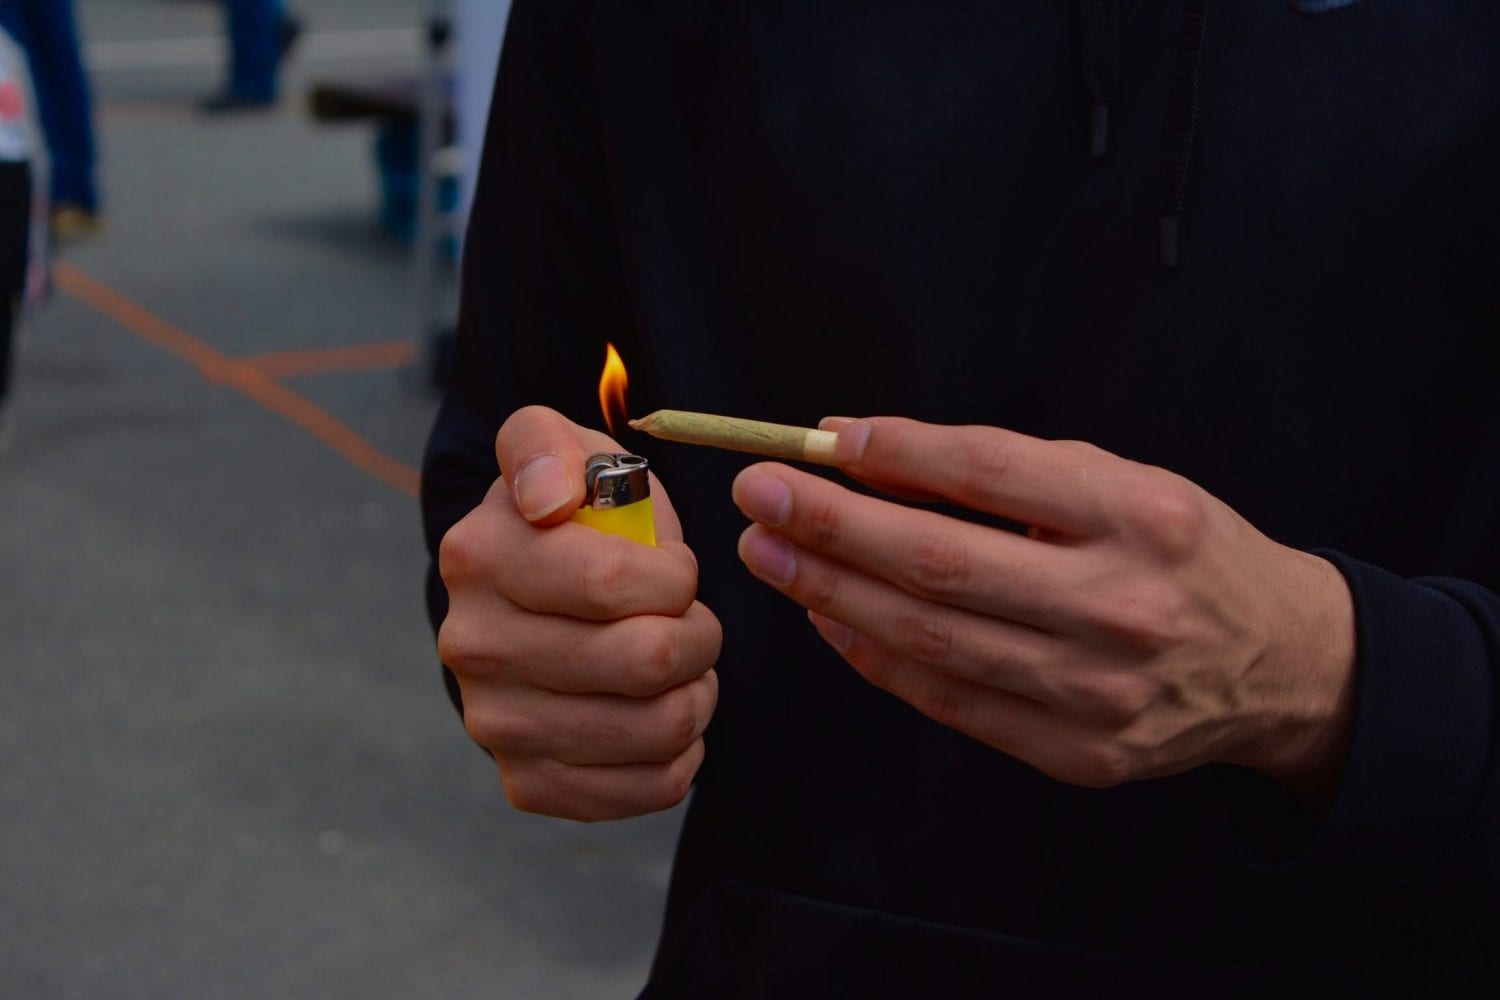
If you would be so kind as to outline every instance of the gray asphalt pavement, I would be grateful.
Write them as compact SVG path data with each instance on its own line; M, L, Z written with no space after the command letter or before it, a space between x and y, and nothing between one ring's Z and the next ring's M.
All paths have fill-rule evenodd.
M408 255L379 232L371 129L310 123L298 98L311 80L411 71L423 0L299 0L309 28L278 112L221 121L204 120L191 105L219 82L218 8L185 0L78 0L95 68L107 218L103 233L61 251L54 299L26 323L11 407L15 438L0 458L0 997L631 997L643 982L659 920L678 813L594 827L519 815L504 802L491 763L470 745L443 695L420 597L425 558L410 481L436 401L400 352L414 338Z

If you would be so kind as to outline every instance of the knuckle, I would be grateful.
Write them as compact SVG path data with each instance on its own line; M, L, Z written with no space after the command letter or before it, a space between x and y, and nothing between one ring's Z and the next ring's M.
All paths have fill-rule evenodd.
M665 742L665 746L679 752L686 750L699 736L699 716L694 695L686 688L679 688L663 696L660 711L661 717L659 723L661 736Z
M552 788L547 784L537 780L526 770L518 771L501 767L502 788L507 799L514 808L522 812L545 815L556 815L560 805Z
M494 658L488 641L481 631L467 626L461 617L450 613L440 627L437 638L437 648L440 661L451 670L464 675L484 674L483 666Z
M460 520L450 527L440 540L438 554L438 567L441 578L450 589L459 583L474 578L478 561L474 554L474 543L472 537L472 516Z
M971 709L971 703L960 686L941 678L933 677L923 684L919 696L922 702L918 707L932 719L947 727L966 732Z
M706 729L708 722L712 717L717 707L719 684L717 672L710 669L695 683L700 685L705 693L703 698L704 702L704 712L705 720L702 726Z
M1007 475L1012 459L1012 450L1002 434L971 431L960 437L957 450L958 466L963 482L973 494L982 495L993 492L995 481Z
M717 616L704 605L695 602L695 607L701 610L700 625L695 626L702 643L700 663L707 670L711 669L712 665L718 662L722 650L723 638L723 627Z
M638 629L635 647L630 657L626 681L631 688L626 694L642 697L654 695L671 686L679 656L679 644L672 630L660 627ZM654 626L657 622L648 622Z
M1148 711L1150 700L1145 685L1130 677L1099 675L1068 685L1064 697L1079 716L1120 729L1128 728Z
M944 598L963 588L969 581L971 574L970 552L950 532L934 531L921 534L913 540L903 562L908 582L914 591L922 597Z
M797 584L801 593L799 597L806 606L821 613L829 613L833 618L838 616L832 613L839 607L841 586L839 574L826 568L819 568L814 570L799 573Z
M615 545L602 544L590 548L580 562L577 592L585 608L595 617L606 617L621 605L622 597L626 592L631 576L629 561L623 547Z
M471 633L459 624L451 611L449 615L440 626L437 637L437 648L440 661L451 670L465 672L476 655L475 644Z
M896 645L901 651L922 662L936 665L946 663L952 652L954 641L952 625L935 614L917 608L903 613L894 620L893 627L896 637Z
M492 752L496 752L494 736L494 731L487 716L476 710L466 710L463 716L463 723L466 732L474 743Z
M660 596L661 600L661 610L664 615L674 618L682 618L690 611L696 600L696 584L690 580L686 579L672 582L676 592L664 589Z
M831 503L819 500L810 504L807 510L805 528L810 547L820 550L826 550L836 545L841 533L840 518L836 507Z
M700 756L690 753L685 753L663 770L662 793L664 807L674 806L683 801L690 791L701 760Z
M522 812L583 822L593 822L618 814L609 805L595 801L595 797L576 787L567 772L548 774L548 768L527 760L518 765L500 764L502 788L512 807Z
M1133 776L1133 762L1130 754L1123 748L1110 741L1101 741L1084 746L1076 751L1075 771L1072 783L1091 788L1108 788L1124 783Z
M881 647L872 644L862 647L853 647L845 655L853 669L870 684L883 690L892 691L896 680L896 659Z
M1111 697L1122 722L1128 725L1136 723L1150 715L1157 702L1155 686L1146 678L1137 676L1124 676L1116 678L1112 685Z
M440 661L457 675L482 678L495 676L514 660L514 655L505 638L508 630L497 628L476 628L467 623L464 617L450 613L440 627L437 638L437 650Z
M672 617L683 617L691 611L697 599L698 575L696 556L684 545L680 550L689 554L689 560L673 560L664 565L660 597L662 613Z
M501 758L519 752L529 741L525 731L530 727L522 720L492 708L482 709L476 706L465 711L463 718L465 730L475 743Z
M1053 443L1079 453L1102 456L1110 456L1109 452L1093 443L1081 440L1071 439L1060 439L1053 442Z
M1127 501L1126 520L1161 556L1170 561L1184 560L1197 551L1207 524L1208 512L1204 495L1189 482L1169 474L1164 475L1131 494Z
M1190 608L1188 598L1178 587L1166 582L1140 585L1120 610L1122 634L1132 644L1150 653L1158 653L1175 646L1186 632Z
M1028 675L1032 673L1021 651L1011 643L1002 641L982 644L974 666L973 679L985 686L1009 690L1015 685L1018 677Z

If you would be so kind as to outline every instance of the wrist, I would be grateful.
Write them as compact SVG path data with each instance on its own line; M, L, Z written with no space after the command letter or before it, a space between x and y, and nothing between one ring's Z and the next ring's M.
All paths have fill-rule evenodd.
M1279 627L1260 667L1273 699L1266 712L1264 732L1243 764L1262 772L1314 806L1326 806L1334 796L1342 776L1353 731L1356 653L1353 600L1343 575L1328 561L1304 552L1284 548L1290 571L1277 603Z

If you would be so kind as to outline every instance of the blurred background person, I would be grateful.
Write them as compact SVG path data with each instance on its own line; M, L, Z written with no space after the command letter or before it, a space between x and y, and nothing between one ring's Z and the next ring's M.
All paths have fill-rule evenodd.
M51 227L54 237L63 241L87 235L98 229L100 204L95 176L96 154L90 85L81 58L72 0L0 0L0 23L25 53L32 79L38 115L50 165Z
M472 201L502 42L511 4L509 0L461 0L453 6L457 42L456 69L453 91L456 123L456 138L462 160L460 201L462 217L467 220Z
M24 60L4 30L0 27L0 451L5 448L9 434L6 412L14 332L25 283L29 226L32 204L31 158L33 141L24 82Z
M221 1000L285 996L606 998L634 996L646 980L680 813L619 826L565 824L511 811L493 792L493 768L454 723L431 676L432 637L410 584L427 562L415 521L417 468L436 406L423 375L412 255L383 228L387 189L376 137L413 117L415 95L440 69L425 32L439 0L283 0L307 30L279 71L280 101L268 110L211 117L198 106L229 80L225 0L71 0L92 95L106 226L53 265L50 301L21 315L7 416L14 435L0 471L0 998L206 995ZM325 86L369 96L364 115L321 119L301 97ZM430 320L446 322L455 278L445 256L435 254ZM46 201L45 146L32 134L34 201ZM429 179L450 181L456 156L438 155ZM473 69L475 98L492 87L493 70ZM31 216L34 237L46 237L46 214ZM593 386L597 358L578 377Z
M225 89L204 102L203 109L211 114L272 107L278 99L279 67L300 33L300 22L286 12L282 0L226 0L227 23L230 48L230 77Z

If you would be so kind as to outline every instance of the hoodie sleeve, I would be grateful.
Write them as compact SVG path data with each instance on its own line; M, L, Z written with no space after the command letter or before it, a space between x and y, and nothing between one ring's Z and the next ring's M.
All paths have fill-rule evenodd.
M449 387L427 445L423 463L422 500L425 537L431 559L427 579L428 611L435 630L446 615L447 596L436 568L437 547L447 530L477 505L499 474L494 448L495 434L508 413L533 402L552 406L580 423L597 422L594 390L607 339L621 340L628 320L603 175L586 17L574 4L517 0L512 9L500 63L465 249L460 311Z
M1475 583L1449 578L1404 579L1336 552L1318 552L1336 565L1350 584L1356 615L1356 714L1349 754L1339 791L1323 817L1309 825L1305 836L1287 838L1287 825L1266 821L1276 808L1268 795L1234 797L1250 834L1244 841L1252 866L1273 877L1314 881L1404 916L1405 935L1429 936L1477 933L1500 917L1500 782L1497 778L1497 674L1500 670L1500 597Z

